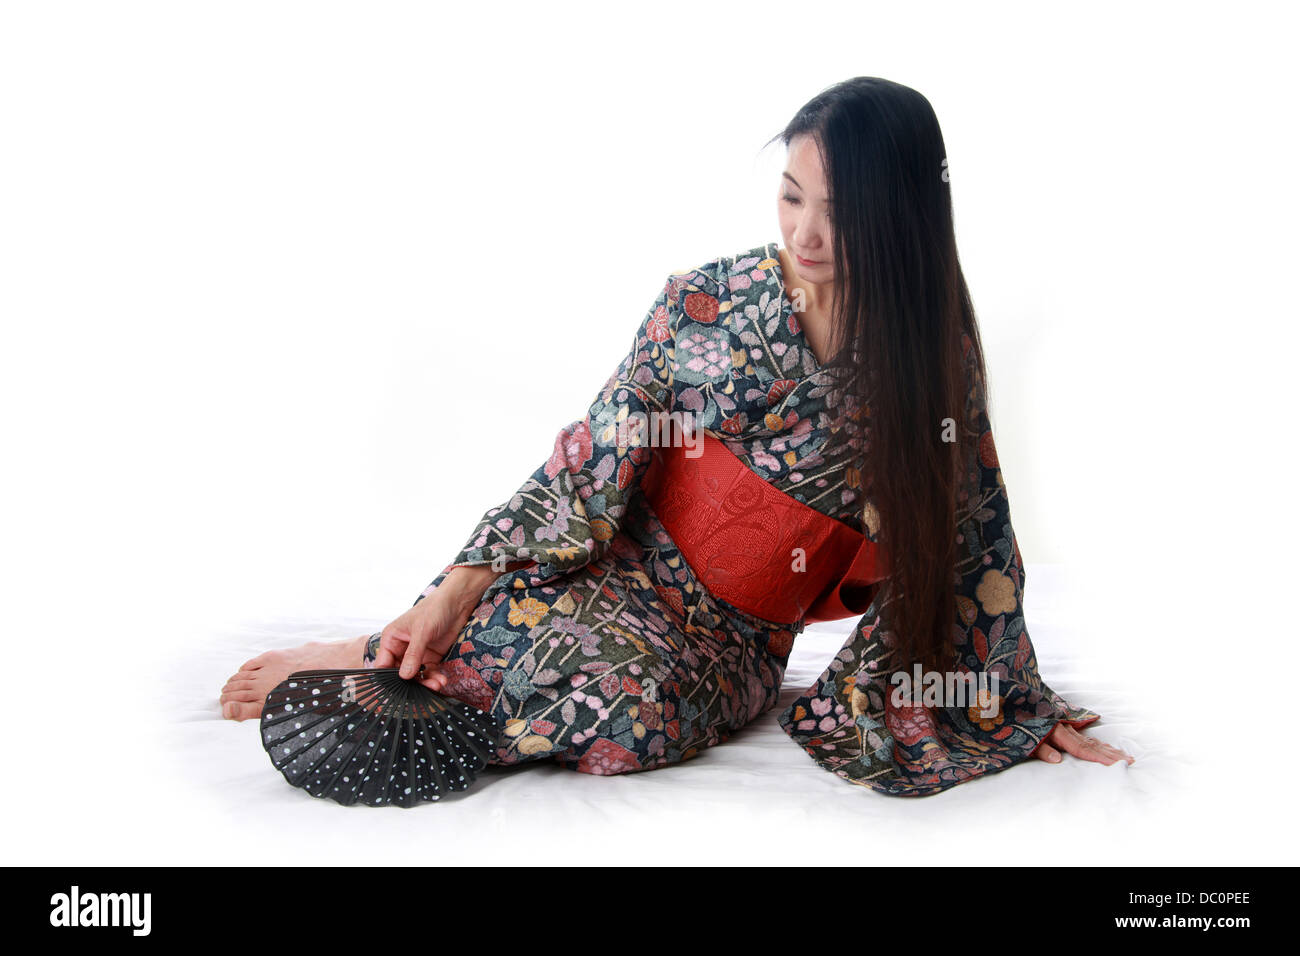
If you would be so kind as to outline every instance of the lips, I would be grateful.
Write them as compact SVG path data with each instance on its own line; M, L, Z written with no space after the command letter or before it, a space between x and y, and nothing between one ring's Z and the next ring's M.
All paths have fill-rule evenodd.
M807 259L803 257L796 253L796 260L801 264L808 265L812 265L821 264L819 261Z

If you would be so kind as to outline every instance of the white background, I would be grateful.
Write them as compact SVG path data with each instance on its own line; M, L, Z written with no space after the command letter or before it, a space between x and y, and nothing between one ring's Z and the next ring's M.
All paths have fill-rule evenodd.
M781 145L760 148L819 89L854 75L879 75L920 89L934 105L946 138L961 255L988 353L995 431L1029 579L1025 603L1037 645L1034 565L1055 565L1068 621L1098 682L1133 696L1196 766L1181 799L1149 809L1149 824L1123 836L1062 821L1035 851L1055 862L1280 862L1294 855L1293 677L1296 300L1295 72L1284 4L895 5L860 2L503 5L262 3L9 3L0 10L0 386L3 390L3 592L12 678L2 803L8 860L33 863L260 862L286 852L246 800L237 814L180 770L157 737L187 658L218 653L224 636L297 615L340 639L378 628L404 610L465 541L482 512L505 499L548 455L556 430L585 413L669 273L774 240ZM248 656L233 647L210 686L189 688L198 716L215 716L221 681ZM251 723L229 745L259 747Z

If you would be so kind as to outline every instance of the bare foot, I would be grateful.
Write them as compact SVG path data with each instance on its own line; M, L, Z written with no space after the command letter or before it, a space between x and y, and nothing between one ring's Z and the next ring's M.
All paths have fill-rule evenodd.
M236 674L229 678L222 690L220 700L223 717L240 721L260 717L266 697L272 689L292 673L303 670L361 668L365 644L370 635L364 635L357 638L334 642L311 642L295 648L268 651L244 663Z

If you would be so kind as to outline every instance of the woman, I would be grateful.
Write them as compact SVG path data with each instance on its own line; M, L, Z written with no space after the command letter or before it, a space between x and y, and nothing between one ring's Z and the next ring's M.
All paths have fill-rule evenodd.
M265 695L289 673L302 669L400 665L402 675L491 712L501 727L494 764L550 759L591 774L638 771L687 760L775 706L793 641L807 621L760 618L712 592L650 504L646 479L653 451L621 429L630 418L680 412L791 501L850 526L891 556L887 577L873 590L852 635L819 680L779 715L780 726L826 770L889 795L926 796L1033 756L1059 762L1061 752L1106 764L1131 757L1078 731L1099 715L1069 704L1042 682L1022 613L1024 575L987 415L983 358L975 318L957 258L943 139L930 103L914 89L861 76L829 88L804 106L779 136L789 152L777 206L784 247L769 243L668 276L622 360L583 418L560 430L552 455L508 501L487 512L463 548L402 616L369 637L264 654L241 667L220 695L225 717L258 717ZM897 696L896 674L920 673L993 679L975 700ZM746 527L731 527L744 554Z

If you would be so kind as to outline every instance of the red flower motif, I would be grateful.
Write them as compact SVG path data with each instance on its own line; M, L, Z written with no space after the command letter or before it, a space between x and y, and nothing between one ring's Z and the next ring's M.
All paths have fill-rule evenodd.
M545 466L545 472L549 478L554 478L564 469L575 475L592 455L592 438L589 426L585 420L571 427L566 426L557 436L552 454Z
M1013 669L1018 670L1024 667L1033 650L1026 631L1022 630L1019 636L1017 647L1017 651L1013 663Z
M686 314L699 323L708 324L715 322L718 314L719 304L717 298L702 292L696 292L685 296L684 307Z
M986 468L994 469L998 468L999 464L997 455L991 431L986 431L980 436L979 447L979 456L982 463Z
M737 435L741 434L746 423L746 418L743 414L734 415L724 419L720 426L720 430L728 434Z
M639 769L639 764L634 753L607 738L599 738L591 745L579 760L576 769L581 772L599 775L612 775Z
M684 615L684 600L680 591L674 588L659 586L655 586L655 590L664 602L674 609L677 615Z
M771 632L768 639L767 650L771 653L778 656L785 656L791 651L794 639L793 631L782 629Z
M655 704L643 700L638 708L638 718L647 729L652 731L660 728L662 724L661 717Z
M665 306L658 306L647 324L646 332L648 339L660 344L670 338L669 312Z
M777 404L793 389L796 384L795 380L787 379L780 379L773 383L770 387L767 394L767 402L770 407Z
M626 458L620 463L617 474L617 487L620 489L626 489L632 481L634 474L634 468L631 462Z
M443 663L440 669L447 677L447 684L441 693L445 696L455 698L484 711L490 712L495 695L492 689L483 679L479 672L459 659Z

